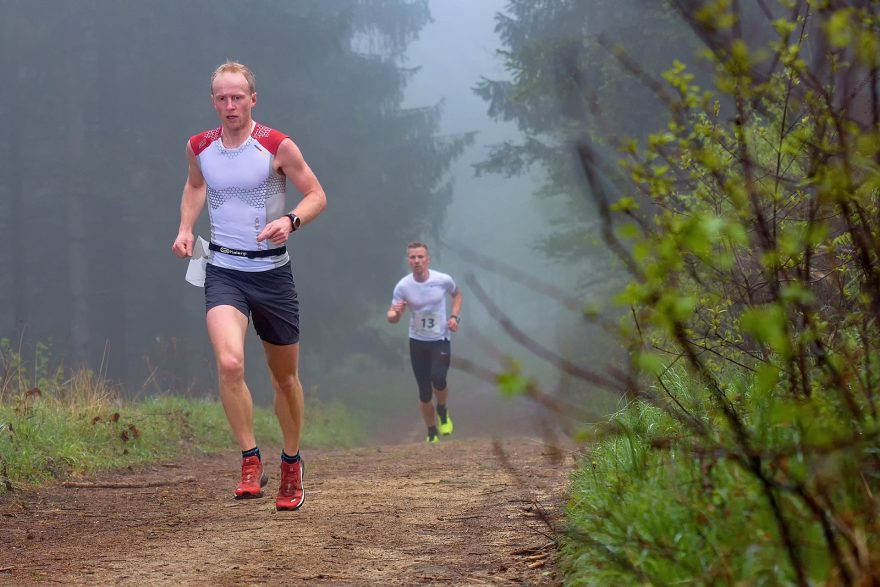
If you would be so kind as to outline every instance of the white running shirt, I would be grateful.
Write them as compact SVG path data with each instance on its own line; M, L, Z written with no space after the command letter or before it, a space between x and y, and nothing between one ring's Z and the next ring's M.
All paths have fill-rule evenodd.
M279 145L288 136L271 128L255 123L251 134L241 146L229 149L222 144L221 127L203 132L190 138L190 144L206 183L212 242L218 245L245 251L254 251L276 248L269 239L259 243L255 239L268 223L280 217L285 211L286 177L274 171L273 164ZM252 272L268 270L283 266L290 260L288 254L252 259L213 251L208 259L211 264L225 268Z
M454 295L457 290L457 286L450 275L429 269L428 279L424 282L418 282L411 273L400 280L393 290L392 304L405 301L410 311L409 332L410 338L422 341L432 341L448 339L446 300L447 295Z

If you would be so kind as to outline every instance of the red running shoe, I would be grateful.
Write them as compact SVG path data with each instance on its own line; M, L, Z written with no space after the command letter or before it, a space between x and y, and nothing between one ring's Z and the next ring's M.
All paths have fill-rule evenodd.
M301 459L294 463L281 462L281 482L276 502L276 510L296 510L302 506L304 502L304 490L303 486L304 464Z
M241 480L235 489L235 498L239 499L258 498L263 496L262 487L266 485L268 481L268 476L264 471L260 459L256 456L242 458Z

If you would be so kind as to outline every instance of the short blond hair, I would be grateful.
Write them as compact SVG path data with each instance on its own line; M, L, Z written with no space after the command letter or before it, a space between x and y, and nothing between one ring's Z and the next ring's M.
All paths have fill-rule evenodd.
M426 252L429 252L428 246L425 244L419 241L411 241L407 246L407 250L413 249L416 248L424 248Z
M255 93L256 89L255 79L254 75L249 68L242 63L230 60L227 60L224 64L220 65L214 72L211 77L211 91L213 95L213 82L218 76L224 73L238 73L244 76L248 84L250 93Z

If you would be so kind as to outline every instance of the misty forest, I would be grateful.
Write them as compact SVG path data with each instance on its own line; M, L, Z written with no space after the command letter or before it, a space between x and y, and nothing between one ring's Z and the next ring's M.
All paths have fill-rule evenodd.
M0 72L7 85L0 116L8 128L0 145L0 228L6 252L0 261L0 508L28 491L99 472L176 458L170 443L208 454L236 453L217 397L218 371L205 326L204 291L184 281L187 263L170 253L179 226L188 137L219 125L211 104L211 73L227 59L246 63L256 75L255 120L291 135L327 193L327 210L288 242L301 311L300 375L306 399L305 451L424 443L404 326L385 321L395 282L408 273L406 243L429 243L432 268L451 274L464 296L460 331L453 335L449 406L456 415L455 443L484 438L539 439L558 478L558 500L537 509L547 543L523 565L503 564L506 578L537 585L880 585L880 2L867 0L266 0L244 3L217 1L0 0ZM273 434L272 383L253 329L246 342L247 377L261 434ZM466 573L436 584L481 584ZM388 580L350 570L355 584ZM203 211L195 233L208 237L208 216ZM160 423L142 414L174 414ZM288 182L288 207L299 196ZM396 575L402 585L423 575Z

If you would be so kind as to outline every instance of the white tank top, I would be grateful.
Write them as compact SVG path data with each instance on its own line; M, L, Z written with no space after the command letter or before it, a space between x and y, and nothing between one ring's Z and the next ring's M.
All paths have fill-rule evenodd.
M190 137L190 144L206 182L211 234L210 241L218 245L245 251L265 250L277 247L268 240L258 243L256 238L266 225L285 213L286 179L284 175L276 173L272 167L280 143L288 136L256 122L250 136L241 146L231 149L223 147L220 127ZM209 263L219 267L253 272L268 270L282 266L290 260L288 254L252 259L216 252L209 256Z

